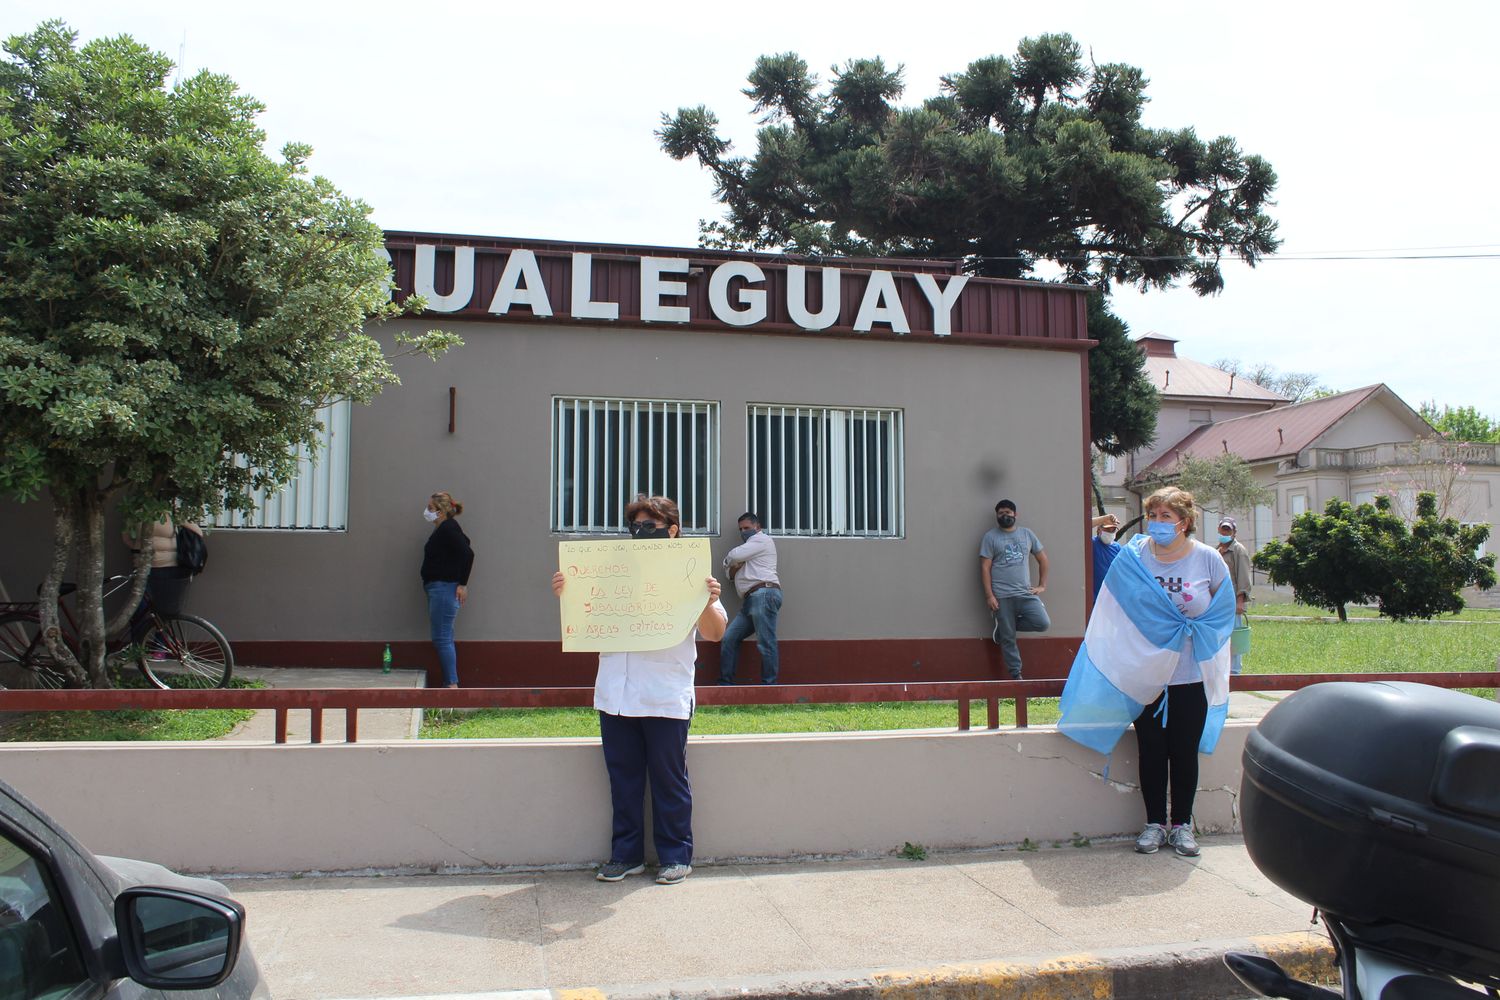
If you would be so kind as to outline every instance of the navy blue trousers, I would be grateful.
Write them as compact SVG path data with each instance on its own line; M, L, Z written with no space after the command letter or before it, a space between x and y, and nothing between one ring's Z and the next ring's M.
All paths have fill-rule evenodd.
M656 717L628 717L599 712L604 760L609 778L613 811L611 861L633 863L644 862L644 800L649 777L653 817L653 840L660 865L691 864L693 852L691 825L691 790L686 763L686 741L691 720Z

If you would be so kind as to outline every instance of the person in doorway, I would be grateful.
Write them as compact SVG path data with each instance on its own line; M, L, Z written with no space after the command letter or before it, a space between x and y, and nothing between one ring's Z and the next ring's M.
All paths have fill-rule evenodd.
M455 520L464 510L463 504L453 499L448 492L432 493L422 515L434 527L424 547L421 577L427 598L431 641L437 653L446 688L459 687L454 632L457 614L467 598L467 587L474 560L474 553L469 539Z
M1136 843L1138 853L1153 853L1168 845L1180 856L1193 857L1201 853L1192 830L1192 815L1199 769L1198 756L1208 714L1207 670L1226 670L1227 657L1202 662L1195 656L1192 636L1185 638L1165 690L1133 721L1137 737L1141 788L1148 821ZM1144 570L1155 578L1179 613L1189 619L1208 614L1214 597L1228 581L1228 569L1216 550L1191 538L1195 527L1194 496L1185 491L1170 486L1154 492L1144 503L1148 539L1137 551ZM1222 672L1216 679L1228 684Z
M763 684L776 684L779 674L779 654L776 629L783 598L777 571L777 556L774 542L764 530L760 516L748 511L737 520L742 543L729 551L723 561L740 597L740 609L724 634L720 649L720 684L734 684L739 645L749 634L754 633L761 660L761 679Z
M686 741L695 704L696 637L718 642L724 635L728 617L719 599L720 583L711 575L706 580L706 603L685 639L675 647L648 652L600 653L594 701L599 717L603 755L609 779L613 814L610 858L595 872L598 881L617 882L645 870L644 798L648 780L653 814L653 838L659 864L656 883L667 885L681 883L692 871L693 844L691 826L692 798L686 759ZM670 497L639 497L626 507L626 519L632 539L677 538L680 533L680 508ZM559 570L552 578L553 593L561 599L567 578Z
M143 547L150 548L151 564L146 585L146 597L132 615L130 626L132 642L138 643L144 638L149 627L148 604L162 615L174 615L181 611L193 574L191 568L179 564L178 529L169 516L164 516L142 530L128 528L121 534L126 545L135 554ZM180 527L202 538L203 532L199 525L185 521Z
M1047 556L1039 539L1031 530L1017 524L1017 507L1013 501L1003 498L995 507L997 527L986 532L982 539L980 553L982 586L994 621L992 639L1001 648L1011 679L1022 679L1022 663L1016 638L1018 632L1045 632L1050 626L1050 620L1040 595L1045 592L1049 568ZM1037 583L1032 585L1028 556L1035 557L1038 569Z
M1229 570L1229 578L1235 594L1235 612L1237 620L1243 620L1247 612L1252 586L1251 560L1247 549L1237 541L1237 523L1233 517L1225 516L1220 521L1218 527L1218 550ZM1241 673L1243 665L1243 654L1234 653L1231 658L1231 674L1237 675Z
M1119 522L1114 514L1104 514L1091 519L1092 539L1091 543L1092 561L1092 581L1093 600L1097 602L1099 592L1110 565L1119 553L1120 547L1116 540Z

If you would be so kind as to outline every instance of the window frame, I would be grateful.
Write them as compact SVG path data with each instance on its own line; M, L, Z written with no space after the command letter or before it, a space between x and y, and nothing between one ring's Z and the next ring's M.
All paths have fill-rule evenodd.
M906 538L906 485L905 409L897 407L749 402L745 409L745 507L761 517L768 534L780 537L821 538L896 539ZM780 510L786 512L789 494L798 512L793 524L778 523L777 506L766 501L773 486L768 482L766 498L761 495L759 462L762 449L757 434L760 420L789 420L810 422L806 432L798 428L796 466L789 477L783 466L779 490ZM880 482L871 483L869 467L871 444L867 429L863 443L865 469L854 468L854 422L872 420L886 432L876 467ZM868 499L871 492L880 492L874 512L877 519L890 525L887 530L869 530L871 511ZM863 509L865 529L858 530L854 497L862 483L866 498ZM806 506L809 524L801 525L801 509ZM808 482L801 481L802 467L808 470ZM783 430L782 463L787 460ZM810 449L805 455L800 446L806 442ZM787 491L788 477L793 491Z
M716 536L720 533L722 438L722 403L713 399L670 399L554 394L549 399L549 478L548 523L551 534L588 537L624 534L628 530L624 520L624 507L638 494L671 496L682 513L681 533L685 536ZM696 482L690 498L668 492L668 474L659 485L654 480L656 469L647 469L647 482L640 482L640 420L644 416L648 421L659 412L665 422L676 416L679 436L675 465L676 480L679 485L689 476ZM631 420L620 419L612 441L614 448L606 450L603 470L589 468L590 482L585 488L576 483L578 456L585 433L593 435L597 414L602 414L606 435L611 413L629 414ZM564 457L568 444L563 438L566 411L575 413L571 438L575 481L570 495ZM635 460L631 462L626 486L619 456L628 443ZM645 442L647 465L655 465L657 445L654 440ZM692 459L685 465L682 451L684 415L688 418L686 439ZM700 414L706 422L701 439L705 451L700 464L697 452L700 439L697 420ZM589 431L582 431L577 414L587 413ZM593 481L602 471L603 485L595 486ZM701 497L699 493L697 468L701 464ZM610 493L617 494L619 503L608 503ZM565 497L572 496L570 519Z
M318 408L323 429L317 432L315 448L303 443L297 446L298 472L288 483L274 491L252 490L256 511L251 516L238 511L220 511L206 526L216 531L294 532L343 533L349 529L349 485L352 462L350 435L352 424L352 402L345 397ZM236 455L235 462L242 467L248 467L242 456ZM340 463L332 468L327 467L329 463ZM278 523L266 523L273 518Z

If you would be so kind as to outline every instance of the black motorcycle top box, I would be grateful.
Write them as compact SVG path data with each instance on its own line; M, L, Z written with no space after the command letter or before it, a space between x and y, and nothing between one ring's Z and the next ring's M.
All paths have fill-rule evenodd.
M1480 982L1500 982L1500 703L1421 684L1382 682L1315 684L1289 696L1269 712L1245 743L1240 807L1245 843L1253 862L1272 882L1341 921L1361 944L1425 966Z

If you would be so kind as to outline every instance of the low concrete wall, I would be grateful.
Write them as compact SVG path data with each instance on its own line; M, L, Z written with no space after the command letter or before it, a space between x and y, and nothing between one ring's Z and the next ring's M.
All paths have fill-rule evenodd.
M272 872L505 867L588 863L608 856L608 786L596 739L460 741L282 746L258 744L14 744L0 749L0 775L50 813L96 853L143 858L194 872ZM1102 759L1047 728L1023 730L690 738L689 766L695 788L695 835L698 860L891 852L908 840L935 849L1134 834L1143 822L1132 736L1126 735L1101 781ZM1251 723L1229 723L1217 753L1202 760L1195 821L1205 831L1237 830L1240 757Z

